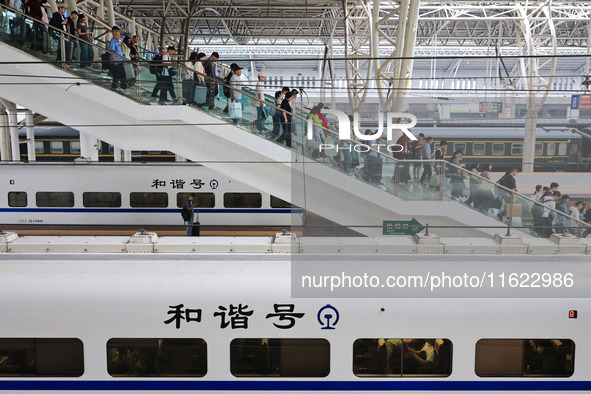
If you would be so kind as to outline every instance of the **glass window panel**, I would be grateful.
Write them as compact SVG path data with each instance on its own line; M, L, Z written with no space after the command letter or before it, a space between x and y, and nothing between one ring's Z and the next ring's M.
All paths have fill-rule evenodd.
M390 338L376 338L372 339L357 339L353 345L353 370L356 376L365 377L374 377L378 376L391 377L413 376L417 377L426 376L450 376L452 369L452 343L447 339L412 339Z
M556 144L552 143L548 143L547 146L547 153L550 157L551 156L555 155Z
M168 207L168 194L163 192L131 192L130 195L130 206L136 208L164 208Z
M195 193L197 197L198 205L199 208L215 208L215 193ZM184 207L185 203L188 199L191 193L177 193L177 207L181 208Z
M567 377L572 375L574 368L574 353L575 349L574 342L569 339L480 339L476 345L476 354L475 371L478 376L487 377Z
M84 372L83 343L77 338L42 338L38 339L28 338L0 338L0 376L38 377L80 377Z
M202 339L185 338L181 339L110 339L107 344L107 369L109 374L114 377L145 377L149 376L172 377L203 377L207 372L207 343Z
M121 194L118 192L83 192L83 203L84 207L121 207Z
M567 153L567 144L565 143L559 143L558 146L558 155L563 156L565 156Z
M113 154L114 153L114 149L113 145L110 145L109 143L108 150L109 154Z
M83 345L80 339L60 338L51 339L44 338L42 339L36 339L36 358L37 376L51 376L55 377L60 376L78 377L84 373L84 368Z
M248 339L234 339L230 345L230 361L231 373L237 377L326 377L330 371L330 343L325 339L288 339L250 338Z
M74 207L74 192L36 192L36 203L37 207Z
M472 147L472 151L473 155L485 155L485 144L483 143L473 143Z
M42 141L35 141L35 153L38 154L43 154L44 152L44 142Z
M64 146L63 141L50 141L50 152L54 154L62 154L64 151Z
M535 155L538 156L543 155L543 144L541 143L536 143L535 146Z
M292 208L292 204L286 201L274 196L271 196L271 198L270 202L271 208Z
M468 153L466 151L466 143L454 143L453 146L453 151L451 152L461 150L465 153L464 154Z
M511 155L522 155L523 153L523 144L521 143L512 143L511 146Z
M224 208L261 208L262 204L262 197L261 193L224 193Z
M80 152L80 142L78 141L71 141L69 142L70 148L70 153L75 154L79 154Z
M505 153L505 144L503 143L493 143L492 146L492 155L504 155Z
M9 207L26 207L27 205L27 193L25 192L9 192L8 195L8 203Z

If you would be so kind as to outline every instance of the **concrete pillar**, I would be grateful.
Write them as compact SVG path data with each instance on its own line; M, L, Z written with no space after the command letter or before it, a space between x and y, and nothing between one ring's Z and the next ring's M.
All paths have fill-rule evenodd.
M90 135L80 131L80 141L81 157L89 159L92 161L98 161L98 153L99 141L94 137Z
M113 0L106 0L106 9L108 17L108 22L111 28L114 26L115 26L115 15L114 11Z
M132 161L131 152L130 150L123 150L124 157L124 161L126 162L130 162Z
M6 161L10 160L11 156L9 141L10 141L9 133L8 128L8 116L5 107L0 103L0 161Z
M122 158L122 150L115 146L113 146L114 163L115 162L121 162Z
M27 143L28 161L31 162L36 160L35 144L34 129L34 123L32 111L28 110L25 113L25 117L26 133Z
M7 108L8 116L8 124L10 136L11 144L11 149L12 161L16 161L16 162L20 161L20 150L18 132L18 124L17 113L16 108Z

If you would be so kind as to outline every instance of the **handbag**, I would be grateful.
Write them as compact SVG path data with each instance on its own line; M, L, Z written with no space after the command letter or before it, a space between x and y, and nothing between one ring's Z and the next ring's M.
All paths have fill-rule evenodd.
M269 114L272 118L273 117L277 115L277 108L274 106L273 105L270 109Z
M234 119L238 119L242 118L242 107L241 102L235 101L228 103L228 110L229 118Z

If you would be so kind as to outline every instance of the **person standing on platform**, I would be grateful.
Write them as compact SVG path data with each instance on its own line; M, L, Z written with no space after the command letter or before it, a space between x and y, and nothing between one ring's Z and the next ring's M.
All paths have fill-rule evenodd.
M195 193L191 193L188 199L185 204L185 207L191 214L189 218L185 223L187 225L186 236L200 236L200 230L199 213L197 208L198 204L197 197Z

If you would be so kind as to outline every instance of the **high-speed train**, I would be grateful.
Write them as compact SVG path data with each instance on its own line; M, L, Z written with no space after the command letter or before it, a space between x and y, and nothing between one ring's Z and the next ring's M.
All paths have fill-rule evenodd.
M0 164L0 224L107 225L183 225L180 212L190 193L196 193L199 206L199 218L202 225L219 225L280 226L297 225L302 210L279 198L254 189L242 182L223 175L203 166L192 163L177 164L171 163L146 164L136 163L118 164L114 163L76 164L72 163L59 164L33 163Z
M591 302L580 290L589 288L591 265L587 256L556 256L442 255L382 256L384 271L375 276L393 291L428 266L432 277L458 274L470 266L469 282L456 283L459 293L444 295L429 292L429 285L417 295L408 287L401 293L371 297L363 296L363 278L342 267L349 264L368 270L376 255L339 256L333 261L325 256L298 258L288 254L215 255L199 254L56 255L0 253L0 392L15 393L105 393L154 392L163 393L308 392L408 392L506 392L525 393L542 392L581 393L591 391ZM352 283L332 293L318 266L329 267L335 277L353 276ZM484 280L490 291L492 277L496 287L493 295L477 287L472 275ZM295 272L295 264L304 264L304 271Z

